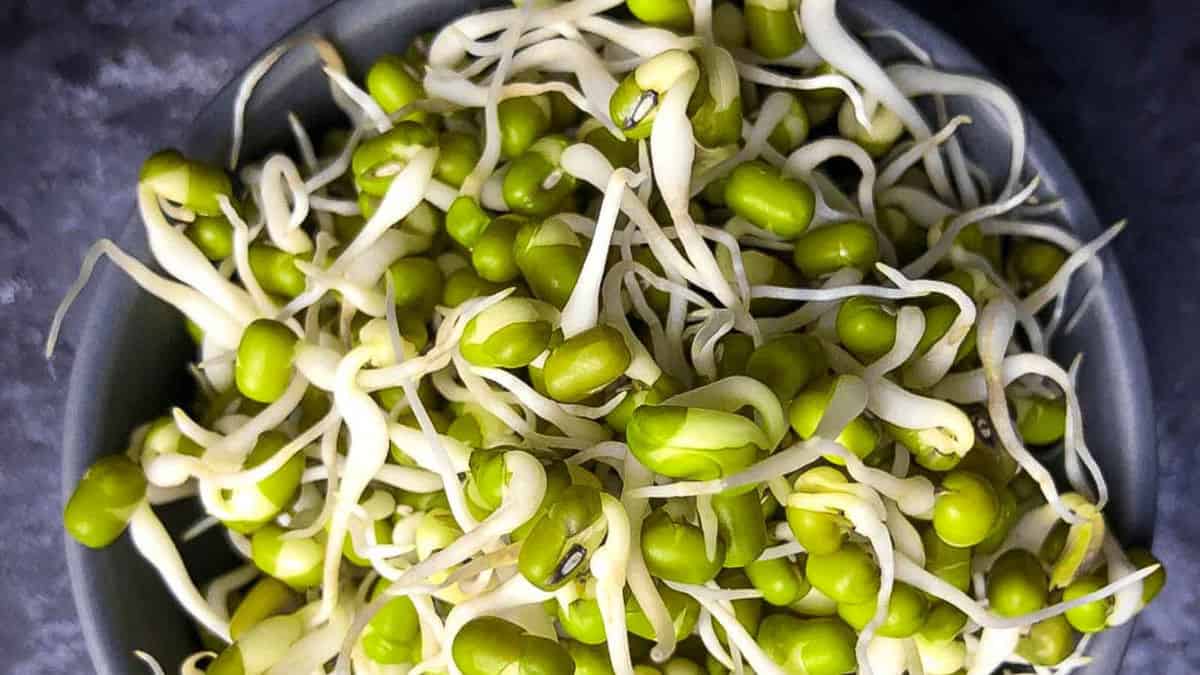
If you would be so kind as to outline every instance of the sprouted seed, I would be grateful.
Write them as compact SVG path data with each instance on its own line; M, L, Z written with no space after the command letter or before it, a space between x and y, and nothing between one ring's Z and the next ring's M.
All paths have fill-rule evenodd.
M1062 675L1084 664L1091 635L1130 620L1162 589L1166 571L1146 550L1121 548L1103 517L1109 490L1087 443L1076 361L1066 369L1047 356L1053 335L1076 324L1094 294L1068 314L1068 293L1077 271L1101 279L1100 251L1124 225L1084 243L1047 218L1062 211L1034 175L1022 185L1027 139L1020 107L1000 86L940 70L905 36L889 29L870 36L897 42L920 62L881 66L837 18L835 0L746 0L743 7L710 0L524 2L462 17L355 79L329 41L307 37L279 45L248 70L237 93L228 169L167 149L145 160L136 190L157 273L105 239L93 247L55 317L46 348L51 353L65 315L102 256L184 316L196 344L197 399L133 431L128 453L99 459L81 479L63 514L67 532L89 548L110 546L126 529L210 646L178 664L181 673L543 675L717 674L986 673L1011 665ZM287 119L300 153L242 158L247 103L284 51L313 46L344 123L313 136L295 114ZM152 507L197 498L206 511L182 539L220 528L242 563L201 590ZM972 119L947 115L946 96L972 97L996 109L1009 139L1009 172L990 177L971 160L957 133ZM1065 481L1038 460L1061 446ZM134 654L161 674L150 644ZM625 3L637 20L608 16Z

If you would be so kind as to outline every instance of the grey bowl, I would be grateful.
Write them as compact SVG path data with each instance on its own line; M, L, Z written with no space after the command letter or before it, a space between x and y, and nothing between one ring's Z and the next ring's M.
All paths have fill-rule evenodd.
M110 268L100 274L91 293L91 306L77 351L69 389L64 436L64 500L85 468L97 457L123 450L130 428L162 412L187 392L184 369L191 347L176 311L139 291L131 282ZM1080 385L1090 441L1109 480L1113 497L1108 513L1114 528L1127 541L1147 543L1154 525L1157 464L1154 445L1152 403L1143 347L1126 285L1111 253L1103 254L1108 271L1097 303L1073 334L1057 341L1055 355L1066 360L1081 352L1088 354ZM199 647L197 636L152 569L139 558L126 538L104 551L92 552L67 539L67 558L76 605L94 667L102 675L145 672L130 652L139 648L151 652L170 669ZM413 36L494 1L448 0L342 0L315 14L292 32L324 34L341 47L351 69L360 74L378 54L402 50ZM248 158L289 143L285 113L294 109L309 126L332 122L337 118L311 51L301 50L285 58L261 84L248 111ZM953 40L890 0L842 0L844 17L857 29L886 26L902 31L929 52L940 67L985 76L984 68ZM1083 239L1101 232L1094 210L1075 176L1045 132L1029 119L1030 142L1027 171L1042 175L1046 191L1065 198L1064 220ZM200 114L186 139L162 139L164 144L181 143L187 152L219 163L226 155L235 82L226 86ZM990 109L962 107L976 119L967 136L968 151L996 175L1004 175L1008 151L999 119ZM229 569L235 562L218 538L206 536L181 547L194 577L201 582ZM1099 663L1087 670L1090 675L1116 673L1133 628L1128 626L1104 634L1091 648ZM150 259L140 224L132 224L118 242L138 258ZM180 505L163 510L165 520L175 532L197 514L193 507ZM889 45L876 45L885 55Z

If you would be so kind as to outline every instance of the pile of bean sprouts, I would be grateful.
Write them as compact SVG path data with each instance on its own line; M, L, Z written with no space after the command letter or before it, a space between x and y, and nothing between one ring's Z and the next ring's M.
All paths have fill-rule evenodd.
M684 582L652 575L643 554L643 525L659 511L700 533L709 557L723 540L713 496L749 490L761 498L770 544L759 556L802 567L808 553L779 514L797 509L836 516L848 543L866 550L878 571L877 609L854 639L855 670L864 674L986 672L1022 663L1040 673L1067 673L1087 663L1085 636L1057 665L1029 664L1017 648L1032 626L1089 603L1108 602L1104 626L1122 625L1144 606L1143 582L1160 567L1135 565L1103 522L1108 490L1088 445L1076 385L1079 361L1064 369L1047 355L1055 334L1070 329L1092 296L1068 311L1069 283L1081 269L1100 279L1098 252L1123 226L1085 243L1049 220L1059 203L1038 195L1038 178L1025 176L1026 127L1009 93L988 81L939 71L916 46L894 31L871 36L900 42L912 58L882 66L839 21L834 0L774 3L793 13L805 45L783 58L766 58L738 39L740 7L694 0L690 30L672 30L621 17L621 0L535 1L463 16L435 33L419 53L422 98L390 111L348 73L333 44L316 37L293 38L270 51L248 70L237 95L228 170L239 189L216 200L233 233L231 254L214 261L184 232L202 215L143 173L137 201L157 270L102 240L87 254L80 277L56 315L48 354L65 313L101 257L107 257L149 293L179 309L202 334L194 374L203 405L177 408L134 432L127 456L145 476L145 496L123 515L134 542L205 636L207 647L182 663L180 673L199 673L233 643L245 673L463 673L454 639L483 617L500 617L547 641L571 640L553 608L594 597L605 631L607 667L619 675L692 657L714 672L801 673L804 665L776 662L733 608L763 598L762 588ZM402 259L426 257L446 275L470 265L472 244L412 230L413 214L432 207L438 224L465 202L490 219L510 210L502 186L513 159L502 157L501 101L552 95L578 109L547 190L566 175L590 198L567 199L553 217L584 260L565 304L539 310L556 335L527 368L482 363L471 356L490 317L530 295L518 279L450 306L430 297L425 341L410 336L389 266ZM795 240L723 208L696 213L688 206L747 162L759 162L815 195L810 233L848 220L867 224L879 247L875 264L779 285L756 269L763 255L789 257ZM947 489L900 437L905 430L953 463L986 453L1032 490L990 549L970 556L971 588L959 589L930 570L922 537ZM288 50L315 48L348 128L332 148L313 142L298 117L290 117L298 153L243 162L244 112L257 84ZM604 422L625 400L670 380L675 389L642 405L724 415L738 443L756 447L754 461L670 477L673 460L648 459L626 428ZM575 483L600 489L599 535L563 570L573 580L548 591L517 564L529 528L547 515L552 468L566 466ZM482 147L459 187L438 178L436 142L386 168L387 189L364 214L361 200L336 189L350 179L356 149L417 115L477 137ZM781 337L802 336L819 347L829 401L814 432L791 430L779 391L726 365L737 335L757 351ZM1044 560L1058 590L1091 573L1104 578L1091 592L1012 617L993 612L987 590L993 564L1011 550L1040 551L1052 534L1066 532L1062 557ZM630 355L620 375L581 400L557 400L536 378L558 347L599 327L615 330ZM281 471L299 457L299 489L261 525L280 529L280 559L304 543L320 561L317 583L301 583L261 563L255 529L230 526L242 517L235 496ZM199 589L152 507L197 498L208 513L184 539L218 526L245 563ZM767 140L796 101L813 92L832 92L844 103L839 129L897 127L897 141L882 154L868 153L854 137L815 133L785 155ZM295 340L287 383L272 401L253 405L236 385L247 328L265 319L285 327ZM956 133L971 119L946 115L947 97L975 98L998 111L1010 138L1008 173L994 180L969 158ZM967 615L964 624L948 641L878 635L898 583ZM1011 400L1014 389L1064 403L1063 482L1058 482L1018 432ZM1062 265L1039 286L1022 288L995 260L960 243L972 230L996 241L1042 241L1063 250ZM420 620L412 662L381 665L364 652L364 633L381 607L408 597ZM872 299L892 313L896 335L884 352L866 360L839 339L838 310L854 298ZM741 96L740 140L715 149L697 142L688 102L701 85L715 98ZM641 67L666 53L693 57L678 77L637 100L635 113L614 119L610 102ZM274 574L290 585L291 603L233 636L230 614L250 587ZM250 270L253 246L269 246L293 257L304 287L289 298L265 288ZM654 114L631 166L616 166L576 130L589 124L619 139ZM902 213L925 241L918 255L905 260L884 223L885 211ZM927 321L920 308L936 298L958 310L945 333L919 352ZM835 614L836 603L815 586L798 602L770 609L802 618ZM856 419L881 430L881 448L860 458L841 436ZM664 596L668 591L697 606L696 626L678 637ZM726 452L707 431L666 449L684 456ZM484 457L501 466L499 501L481 510ZM480 427L473 444L438 424L447 406ZM626 604L638 604L654 638L631 637ZM247 460L271 432L282 436L269 457ZM356 234L339 236L338 218L361 218ZM842 471L846 482L818 480L817 466ZM975 292L945 280L947 271L966 273ZM978 359L956 359L971 334ZM150 644L138 655L160 673Z

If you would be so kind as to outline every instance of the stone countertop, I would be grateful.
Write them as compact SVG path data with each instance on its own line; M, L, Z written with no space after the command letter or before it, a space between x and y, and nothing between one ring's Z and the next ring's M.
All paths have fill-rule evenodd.
M325 0L157 0L10 0L0 12L0 92L0 229L0 430L0 539L8 547L0 560L0 645L7 671L17 675L90 671L69 590L58 521L61 495L58 444L74 334L70 327L54 362L39 356L52 309L76 273L82 251L99 236L115 236L128 222L137 167L147 152L180 139L195 110L259 50ZM1200 361L1193 352L1200 341L1200 235L1196 224L1200 189L1200 22L1200 4L1191 1L1059 0L978 0L967 5L949 0L908 0L908 4L964 43L1014 91L1057 141L1091 195L1102 219L1130 218L1131 226L1114 244L1135 300L1152 365L1161 470L1156 550L1171 570L1167 592L1140 620L1124 668L1130 674L1200 673L1200 522L1191 511L1200 472L1194 453L1200 434Z

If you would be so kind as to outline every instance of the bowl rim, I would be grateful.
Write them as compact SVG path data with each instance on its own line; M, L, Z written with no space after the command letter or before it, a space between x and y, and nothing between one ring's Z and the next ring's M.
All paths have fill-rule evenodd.
M1156 518L1155 489L1158 467L1153 421L1154 404L1144 343L1125 276L1111 248L1100 253L1105 263L1102 298L1123 325L1117 331L1121 363L1109 364L1119 371L1111 378L1120 383L1134 411L1136 443L1134 454L1150 458L1149 466L1144 468L1142 496L1136 506L1137 536L1148 543ZM113 331L106 318L106 307L120 297L119 274L107 265L93 282L92 301L77 337L65 406L63 439L61 504L69 498L80 475L98 453L88 438L86 411L104 408L92 395L103 374L103 361L109 350L106 339ZM891 0L841 0L839 8L843 15L896 27L924 48L932 47L955 62L953 70L973 72L1007 89L967 48L929 20ZM1069 229L1091 238L1099 234L1099 222L1093 204L1066 158L1035 116L1014 96L1025 120L1027 136L1026 169L1036 157L1044 175L1053 175L1057 193L1069 204ZM97 620L98 599L89 591L93 580L86 560L91 551L77 544L64 532L63 537L72 596L89 656L98 673L116 673L113 645L106 643ZM374 0L332 0L289 28L235 72L232 78L216 91L200 109L180 141L190 138L197 121L210 114L236 88L248 66L282 39L310 32L322 20L356 12L355 6L368 4ZM144 237L135 211L116 240L144 254ZM1110 630L1112 645L1103 650L1119 664L1132 634L1132 623ZM468 0L471 12L485 5L502 4L497 0Z

